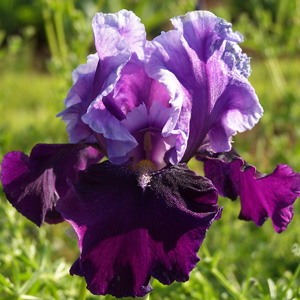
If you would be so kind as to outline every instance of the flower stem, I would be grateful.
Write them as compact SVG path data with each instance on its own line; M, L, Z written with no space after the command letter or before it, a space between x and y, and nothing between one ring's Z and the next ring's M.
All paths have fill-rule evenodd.
M80 287L78 300L85 300L86 298L86 291L87 291L86 287L86 283L84 278L82 278Z
M46 34L48 42L50 48L51 56L54 57L59 57L59 53L55 31L51 17L51 13L48 8L43 8L42 13L44 19L45 27Z
M227 290L233 297L234 299L245 300L240 294L240 292L236 290L234 286L230 284L220 271L216 268L214 267L211 271L212 273L215 277Z

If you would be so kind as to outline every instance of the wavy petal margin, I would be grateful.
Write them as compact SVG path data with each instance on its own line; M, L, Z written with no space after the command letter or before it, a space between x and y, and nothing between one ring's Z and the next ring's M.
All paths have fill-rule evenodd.
M98 65L99 60L97 54L87 56L87 63L80 65L74 70L72 75L73 81L73 86L70 90L64 102L66 109L59 113L56 117L62 117L62 119L67 125L66 129L69 136L70 143L80 143L78 142L87 143L95 143L95 138L92 129L80 119L86 112L89 106L93 100L92 95L94 78L96 70Z
M251 220L258 226L262 226L269 216L272 221L275 232L279 233L285 230L292 219L293 215L293 204L300 195L300 173L296 173L287 165L278 165L271 174L263 174L257 171L255 167L248 164L233 150L229 152L214 154L204 153L198 158L204 161L205 176L211 180L218 190L219 194L234 200L239 196L241 203L241 210L239 218L247 221Z
M151 276L157 279L164 284L170 284L174 281L185 281L189 279L189 274L199 260L197 253L208 229L213 221L221 216L217 203L217 192L209 180L199 176L190 170L186 165L170 166L156 173L148 174L138 174L126 168L113 165L108 162L90 166L87 170L79 173L79 181L74 186L58 204L57 208L65 219L71 223L79 238L80 257L71 268L71 274L84 276L87 282L87 288L94 294L104 295L108 293L117 297L138 296L143 296L152 290L149 280Z
M14 151L9 153L4 156L1 166L1 179L4 192L7 198L16 209L26 217L40 227L43 222L54 223L62 222L64 220L55 209L58 199L66 193L69 187L68 179L76 181L78 171L84 169L91 164L99 161L104 156L98 151L89 145L81 144L57 144L53 145L41 144L37 144L32 150L30 157L19 151Z
M149 60L146 65L146 70L149 76L164 84L171 96L170 103L175 113L172 119L164 126L163 133L167 135L178 133L178 145L174 149L178 156L172 153L170 161L173 165L180 161L187 162L196 152L206 136L210 135L211 146L214 152L227 151L231 149L230 139L232 135L253 127L262 115L263 111L253 88L247 80L250 73L249 60L236 43L244 41L242 35L231 30L231 24L207 11L196 11L171 20L175 29L162 34L149 43Z

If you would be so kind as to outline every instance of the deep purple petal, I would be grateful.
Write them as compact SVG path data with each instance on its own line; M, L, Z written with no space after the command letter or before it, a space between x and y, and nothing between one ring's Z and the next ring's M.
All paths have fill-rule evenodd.
M107 162L89 167L88 171L80 172L78 182L58 204L58 209L62 214L73 226L79 238L80 257L71 269L71 274L76 274L85 277L88 289L95 294L111 294L117 297L132 296L143 296L151 290L149 282L151 276L157 279L164 284L170 284L174 281L184 281L188 280L190 272L198 261L197 252L212 221L220 216L220 211L217 204L217 192L209 181L193 172L185 165L170 166L156 173L136 173L126 168L113 165Z
M59 198L65 194L69 187L67 180L69 179L75 181L77 177L78 170L84 170L87 166L100 160L104 156L91 146L81 144L73 145L69 144L65 145L54 145L38 144L32 150L30 157L19 151L10 152L4 156L1 166L1 179L4 191L7 198L16 209L26 217L40 227L44 220L50 223L57 223L63 221L62 216L54 209Z
M228 197L234 200L240 195L241 207L240 219L249 220L254 221L257 226L263 225L267 218L271 218L275 231L279 233L287 229L287 225L291 222L293 215L293 204L296 198L300 196L300 174L295 172L287 165L278 165L272 173L268 175L260 173L253 166L249 165L233 150L231 152L218 154L211 157L207 156L204 160L205 175L212 181L222 196Z
M242 37L240 33L232 32L230 24L208 12L191 12L183 17L179 17L172 20L175 29L160 35L149 44L149 60L145 67L149 76L164 84L171 96L170 104L174 110L174 116L166 125L163 131L166 135L177 131L178 143L174 149L177 153L177 159L187 162L196 152L206 136L210 134L211 147L214 152L231 150L230 138L237 132L252 128L261 116L263 111L259 103L254 90L246 79L250 73L249 59L242 53L236 42L242 42ZM182 148L186 149L183 157L177 151ZM170 153L171 157L175 157L174 153Z

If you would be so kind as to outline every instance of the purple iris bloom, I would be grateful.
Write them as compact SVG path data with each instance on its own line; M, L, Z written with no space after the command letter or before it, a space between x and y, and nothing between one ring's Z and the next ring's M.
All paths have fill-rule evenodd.
M66 109L59 114L67 125L70 144L60 145L39 144L34 147L29 157L21 152L10 152L3 158L1 179L7 198L16 209L39 226L44 222L55 223L66 220L71 224L78 236L80 255L69 272L85 277L88 289L95 294L103 295L108 293L118 297L133 296L143 296L152 290L149 278L153 277L164 284L188 280L190 272L199 260L197 253L210 225L222 215L217 203L218 193L233 199L240 197L241 205L240 219L252 220L260 227L269 216L277 232L285 230L293 215L293 203L300 194L300 175L287 166L279 165L271 175L261 174L242 160L231 147L232 136L253 127L257 123L263 112L253 88L247 79L251 72L249 59L237 44L244 40L240 33L232 31L230 24L209 12L197 11L172 19L174 29L163 33L152 41L147 41L144 27L132 12L123 10L115 14L95 14L92 25L97 53L88 56L87 63L78 67L73 73L73 85L65 100ZM193 156L204 162L206 177L201 177L191 170L186 164ZM100 162L106 156L108 160Z

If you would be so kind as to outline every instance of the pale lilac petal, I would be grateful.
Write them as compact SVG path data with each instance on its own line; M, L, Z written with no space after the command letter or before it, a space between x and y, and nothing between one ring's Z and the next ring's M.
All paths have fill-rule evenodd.
M134 137L139 145L129 153L130 159L132 165L138 164L138 162L145 159L150 160L155 165L158 170L168 165L166 157L169 150L174 147L176 140L176 135L163 136L162 131L163 127L169 119L172 111L171 107L165 107L161 102L153 101L150 109L147 109L145 104L140 105L127 114L126 119L122 120L122 123Z
M139 66L135 61L131 61L122 69L121 76L115 87L113 92L108 96L110 96L105 103L106 108L115 116L120 119L124 119L129 112L136 107L140 106L142 104L149 105L149 97L153 80L148 77L143 67Z
M211 127L209 133L209 137L211 148L215 152L229 151L231 148L230 137L238 132L243 132L246 130L250 130L258 121L262 114L262 109L260 105L254 89L246 80L241 79L237 80L233 78L218 98L211 113ZM215 70L213 67L212 72Z
M143 135L141 138L134 136L139 131L158 131L159 135L157 141L160 145L156 150L156 157L155 164L159 156L159 166L165 166L164 156L165 152L169 150L169 144L172 143L172 147L175 145L173 135L163 136L160 134L164 126L171 116L173 111L169 104L170 97L164 86L147 76L144 69L133 61L131 61L122 69L121 76L114 89L110 94L102 98L99 96L90 107L82 119L93 131L103 135L106 140L107 148L107 154L110 161L117 164L122 164L126 162L132 154L134 155L133 160L136 161L144 155L143 142ZM158 153L159 148L166 151ZM158 141L160 136L163 141ZM135 149L139 144L139 150Z
M67 125L66 129L69 135L69 139L70 143L86 142L87 143L94 143L95 139L93 135L93 132L89 126L83 122L82 122L81 118L86 112L93 99L92 97L93 83L96 70L99 61L97 53L94 55L89 55L87 60L87 64L80 65L77 69L73 71L73 81L74 85L70 90L64 102L65 102L66 109L58 114L57 116L62 118L62 119Z
M95 75L93 91L94 98L101 94L101 97L106 96L112 91L116 83L120 79L122 69L130 59L131 55L130 49L126 42L119 34L116 29L107 27L101 27L96 29L96 34L94 29L95 40L96 48L99 43L98 49L99 61L98 69ZM100 50L103 51L103 55L99 52Z
M65 106L69 107L75 104L84 102L88 101L90 96L94 77L99 60L97 53L88 55L86 64L81 64L74 70L72 74L73 86L70 90L64 102ZM85 105L88 107L89 103Z
M170 104L174 110L173 118L169 120L163 131L165 135L176 132L181 132L177 135L179 144L174 149L177 153L177 160L188 161L196 152L208 134L210 135L211 147L214 152L231 150L230 138L237 132L252 128L261 116L263 111L259 103L254 90L246 79L250 73L249 60L235 43L243 41L241 34L232 31L230 24L208 12L193 12L181 17L172 19L175 30L163 33L149 44L149 61L146 65L146 70L149 76L164 84L171 96ZM183 158L179 153L179 149L185 149ZM170 153L171 157L176 157L175 153Z
M225 21L224 19L216 17L214 14L208 11L194 11L188 13L184 16L175 17L171 19L173 25L175 29L179 31L192 49L196 52L198 56L201 61L206 61L218 47L222 44L223 40L239 43L243 42L243 36L238 32L233 32L231 28L231 24Z
M56 116L61 117L66 124L66 130L69 136L69 143L78 143L82 142L91 143L95 143L95 137L92 129L86 124L81 119L84 114L86 114L87 108L84 103L79 103L71 106L67 108Z
M144 67L139 65L134 60L128 62L124 68L122 69L121 76L115 87L114 91L110 95L109 103L110 107L107 107L107 103L104 104L110 112L118 118L119 112L116 116L115 111L116 110L110 109L114 107L121 111L124 115L119 119L122 119L133 109L143 104L145 105L147 109L150 109L153 101L157 101L166 107L170 107L169 101L170 99L168 92L163 85L156 81L150 78L146 73Z
M127 168L118 167L107 162L92 166L85 172L80 172L79 181L59 203L58 208L62 214L73 226L79 238L80 257L71 270L71 274L76 274L85 277L88 289L95 294L103 295L108 293L117 297L134 296L143 296L151 290L149 282L151 276L157 279L164 284L170 284L174 281L187 281L190 273L199 259L197 253L208 229L213 221L221 215L217 203L217 193L210 181L190 171L186 165L172 166L153 174L137 174ZM142 176L148 176L148 182L144 186Z
M146 41L146 34L144 25L140 22L140 18L137 17L132 11L128 11L124 9L114 14L109 14L97 13L93 20L93 26L96 48L98 53L100 57L114 55L118 53L120 47L119 43L115 42L115 49L116 53L111 53L111 45L104 45L107 44L105 39L100 32L99 34L98 30L102 28L112 28L116 30L119 35L125 41L131 52L133 52L137 54L139 58L143 58L144 52L143 48L144 48ZM120 38L118 41L119 42L123 40Z
M222 196L228 197L234 200L239 196L241 203L241 209L240 218L246 220L253 220L257 226L263 225L267 218L271 218L275 231L279 233L287 229L287 225L291 222L293 215L293 203L300 195L300 174L295 172L287 165L278 165L271 174L263 174L256 171L255 167L247 164L237 153L232 150L231 152L217 154L213 156L208 156L204 157L204 164L205 174L214 184Z
M107 152L108 159L112 161L115 157L117 159L121 157L125 157L117 164L125 163L128 159L127 153L137 146L138 144L134 137L130 133L126 127L104 107L103 103L102 106L97 108L93 108L89 110L87 114L82 117L83 122L87 123L92 130L103 135L106 140Z
M74 86L71 89L65 101L66 109L59 114L67 125L67 131L69 135L70 142L74 143L83 142L95 142L94 131L94 126L88 126L96 121L91 119L97 112L87 114L88 110L92 110L105 101L106 108L114 115L121 113L120 108L118 108L108 95L112 92L116 84L120 78L122 69L129 61L134 53L136 57L142 58L144 50L145 38L145 30L139 19L131 12L123 10L116 14L96 14L93 20L93 29L97 54L89 57L87 64L79 66L73 73ZM100 130L98 125L96 132L104 134L106 138L114 140L107 132L109 128ZM137 58L132 58L137 66L143 64L137 62ZM114 155L110 152L110 156Z
M32 150L30 157L19 151L10 152L4 156L1 166L1 179L4 191L7 198L16 209L26 217L40 227L44 220L50 223L55 223L64 221L55 209L58 199L66 193L69 187L68 180L76 180L78 171L84 169L91 164L100 160L103 156L97 150L90 146L82 144L74 145L69 144L63 145L58 144L54 145L38 144Z
M149 121L149 117L146 105L144 103L134 108L127 114L125 119L120 122L128 129L128 130L131 134L150 127Z
M191 115L191 104L192 100L189 91L183 86L181 82L184 78L191 79L192 66L181 41L180 36L174 31L170 31L166 33L162 33L159 37L155 38L149 46L151 53L148 63L146 65L146 70L149 76L153 78L165 86L170 95L170 100L169 102L172 108L172 112L168 121L163 129L163 135L166 136L175 134L178 138L180 150L176 147L172 156L174 159L171 163L176 164L181 160L187 145L187 140L189 133L189 126Z
M230 70L232 70L238 72L238 73L246 78L247 78L251 75L250 59L246 54L242 53L242 49L236 43L228 41L226 41L225 48L225 50L222 56L222 60L226 63Z
M131 12L124 10L122 10L115 14L109 14L97 13L94 18L92 24L96 49L101 63L99 67L102 70L96 74L95 83L99 88L98 92L103 97L107 95L112 91L120 77L122 69L134 54L139 58L143 59L144 51L144 47L146 40L146 35L144 25L140 23L140 19Z
M171 113L172 115L173 109L170 107L166 107L159 101L153 101L149 111L149 121L150 127L158 128L162 128L163 129L165 125L168 121L170 118Z
M114 88L120 78L123 67L128 63L130 59L135 60L135 65L143 65L137 59L142 59L144 51L145 39L146 34L144 28L139 19L131 12L123 10L115 14L104 14L100 13L95 16L92 23L97 54L88 56L87 64L79 66L73 73L73 80L74 84L65 100L66 109L58 115L67 125L67 130L69 137L71 143L86 142L95 142L92 128L88 127L88 122L82 122L82 116L86 114L89 107L96 105L103 101L103 97L107 96ZM107 106L111 103L108 101Z
M168 120L173 109L162 106L164 105L157 101L153 101L151 106L147 109L146 105L144 103L137 107L136 107L130 112L126 115L126 119L122 120L122 124L124 124L128 130L132 133L145 129L146 130L156 129L161 130L164 126Z

